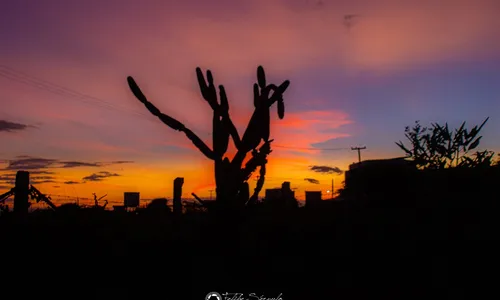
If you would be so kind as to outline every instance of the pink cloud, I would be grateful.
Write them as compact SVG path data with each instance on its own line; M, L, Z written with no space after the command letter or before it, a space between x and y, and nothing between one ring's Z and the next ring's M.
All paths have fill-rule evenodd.
M283 120L272 120L271 125L272 136L275 140L275 145L280 145L298 148L311 148L312 144L335 138L347 137L350 135L339 131L340 127L353 123L347 114L341 111L330 110L328 111L311 111L287 113ZM296 149L295 151L310 153L316 153L318 151L301 149Z
M93 49L120 63L126 62L129 70L149 68L152 73L155 68L165 73L174 81L176 76L171 70L193 70L198 64L203 67L216 67L227 74L241 76L254 69L257 64L264 64L278 73L324 65L341 66L352 68L383 70L440 62L452 59L466 59L472 55L494 55L500 48L500 42L494 38L499 32L500 22L495 13L498 3L494 1L459 0L433 2L385 1L361 1L351 4L326 3L320 10L305 4L292 6L286 2L274 1L255 1L244 10L228 10L226 19L221 17L223 10L208 10L202 15L188 13L189 4L179 5L174 13L160 18L155 14L147 20L148 29L131 23L115 22L108 18L95 22L89 27L87 21L82 29L82 43L90 43ZM348 32L343 23L343 16L350 13L360 14L359 20ZM94 35L92 27L104 28L110 34ZM159 8L153 5L148 8L154 10ZM156 31L151 28L162 28Z

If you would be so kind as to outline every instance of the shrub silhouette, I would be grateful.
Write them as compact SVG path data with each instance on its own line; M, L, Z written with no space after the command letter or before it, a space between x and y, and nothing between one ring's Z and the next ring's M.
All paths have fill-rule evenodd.
M459 128L454 131L450 131L448 124L442 125L436 123L432 123L432 128L422 127L419 121L415 121L415 126L410 129L409 125L405 129L405 135L411 144L411 148L407 148L401 141L395 143L406 153L407 157L412 158L418 167L422 169L440 169L452 167L470 167L491 166L493 163L494 152L486 150L482 151L477 151L471 155L470 152L478 147L481 140L482 136L478 136L481 130L489 118L488 118L479 126L475 126L469 131L465 126L464 121Z
M202 96L208 103L213 110L212 135L213 150L211 149L194 133L177 120L163 113L148 100L132 77L127 78L130 89L138 100L142 102L151 113L172 129L183 132L206 157L214 161L216 190L216 201L219 207L226 209L237 209L249 203L255 203L264 183L266 170L267 157L271 151L270 144L270 107L277 101L279 119L283 118L285 113L283 94L288 87L290 83L287 79L281 85L267 84L263 66L258 66L257 71L257 82L253 87L255 109L245 132L241 138L229 115L229 105L224 86L219 85L219 100L211 71L207 69L206 80L200 68L196 68L197 77ZM250 196L248 180L258 166L260 170L260 176L253 194ZM230 136L237 148L237 152L231 161L225 156L228 146ZM243 163L249 152L251 157L244 166ZM263 140L264 143L257 149Z
M171 213L172 211L168 205L168 200L165 198L155 198L157 199L153 199L150 203L149 202L146 208L148 211L152 211L160 213Z

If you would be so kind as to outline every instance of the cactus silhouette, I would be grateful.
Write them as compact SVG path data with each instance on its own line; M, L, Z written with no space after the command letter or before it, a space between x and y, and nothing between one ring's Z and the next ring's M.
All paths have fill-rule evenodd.
M248 204L254 204L264 184L267 156L272 152L270 143L274 140L270 140L270 108L277 101L279 119L284 119L284 104L283 95L291 81L285 80L281 85L267 84L264 68L260 65L257 69L257 83L253 85L254 99L254 111L244 133L241 138L229 115L229 103L224 87L219 84L219 100L211 71L207 70L205 78L200 67L196 68L196 73L202 96L208 103L213 110L212 131L212 149L205 144L198 136L176 119L164 114L148 100L132 77L127 78L130 89L138 100L142 102L151 113L172 129L183 132L206 157L214 161L216 190L216 200L220 207L230 209L236 209ZM260 177L254 192L250 198L248 180L256 168L260 168ZM231 161L225 156L228 148L230 136L234 142L237 152ZM252 156L243 167L243 163L249 152Z

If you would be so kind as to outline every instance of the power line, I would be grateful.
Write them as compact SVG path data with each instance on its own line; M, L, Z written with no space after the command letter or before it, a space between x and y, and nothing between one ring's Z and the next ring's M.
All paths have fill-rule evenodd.
M345 150L349 150L349 148L319 148L309 147L311 148L305 147L299 147L287 146L277 145L274 144L270 147L275 147L292 149L309 150L317 150L334 151Z
M8 79L29 85L33 87L47 91L62 96L72 97L72 98L81 102L89 104L93 104L105 108L117 109L115 104L113 104L108 101L100 99L90 97L71 90L67 88L42 80L32 76L26 75L23 73L12 71L8 68L0 64L0 76L4 77ZM89 98L94 101L88 101Z
M157 123L158 122L148 115L112 102L90 95L79 92L67 87L27 74L4 65L0 65L0 76L1 76L10 80L25 84L64 97L70 97L66 99L76 100L83 103L97 106L105 109L124 112L139 117L148 121ZM349 150L349 148L325 148L303 147L286 146L273 144L273 147L290 149L303 150L332 151ZM201 131L204 135L209 136L212 134L201 129ZM196 131L200 131L198 128Z
M70 97L66 99L75 100L87 104L93 105L110 110L119 111L133 115L136 117L140 117L148 121L157 123L158 122L148 115L137 111L100 98L82 93L74 90L36 77L13 69L4 65L0 65L0 76L1 76L10 80L25 84L64 97ZM196 128L195 131L200 131L205 135L212 135L206 131Z

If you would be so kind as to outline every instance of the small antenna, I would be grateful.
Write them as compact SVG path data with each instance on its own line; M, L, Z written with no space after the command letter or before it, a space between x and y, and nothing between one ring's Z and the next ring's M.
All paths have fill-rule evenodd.
M367 149L366 148L366 146L363 147L351 147L351 150L356 151L354 150L358 151L358 161L360 164L361 160L361 152L359 151Z

